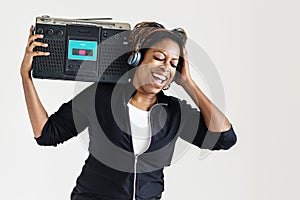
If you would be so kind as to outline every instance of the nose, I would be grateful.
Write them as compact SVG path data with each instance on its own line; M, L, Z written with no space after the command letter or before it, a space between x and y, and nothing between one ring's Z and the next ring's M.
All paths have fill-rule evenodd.
M170 69L168 65L161 65L161 67L160 68L162 72L167 73L165 72L169 73L170 71Z
M172 67L170 62L169 61L165 61L163 65L161 66L161 70L164 72L170 72L170 68Z

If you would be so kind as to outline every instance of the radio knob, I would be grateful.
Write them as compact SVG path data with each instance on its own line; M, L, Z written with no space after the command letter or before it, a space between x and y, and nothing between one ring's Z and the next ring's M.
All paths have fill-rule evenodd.
M59 36L62 36L64 34L63 30L58 30L56 34Z
M47 30L47 34L50 35L52 35L54 32L55 31L51 28Z
M50 16L46 15L42 15L44 16L41 16L41 21L42 21L46 22L50 20Z
M38 28L36 31L37 34L43 34L44 31L43 28Z
M115 34L114 37L117 41L120 37L120 35L119 34Z

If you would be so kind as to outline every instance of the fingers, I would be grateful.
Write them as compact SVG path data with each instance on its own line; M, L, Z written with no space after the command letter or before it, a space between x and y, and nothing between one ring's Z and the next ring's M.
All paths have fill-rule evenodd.
M183 62L187 64L188 64L188 55L186 54L188 54L187 51L186 47L184 47L183 50Z
M27 47L26 51L28 52L32 52L34 48L38 46L43 47L48 47L48 45L49 44L40 42L34 41L30 44L31 45Z
M51 54L49 52L45 52L37 51L35 52L33 52L31 53L33 57L36 56L47 56Z
M32 24L29 31L29 39L33 34L34 26Z
M32 52L27 52L26 55L31 57L40 56L49 56L50 54L50 52L35 51L30 51Z
M29 32L29 36L28 41L26 48L26 54L29 54L31 56L46 56L51 54L48 52L35 52L32 50L36 47L48 47L48 43L42 43L44 42L34 41L39 38L43 38L43 35L39 34L33 34L34 27L33 24L30 28Z
M27 47L31 45L35 40L39 38L43 38L43 35L37 34L33 35L31 34L28 40Z
M32 42L34 42L32 41L38 38L33 38L35 39L31 38L34 36L34 27L32 24L29 30L28 43L29 44ZM37 35L36 37L38 37Z
M26 54L27 54L31 56L46 56L50 55L50 52L34 51L32 50L36 47L48 47L48 45L49 44L40 42L34 41L26 48Z
M185 46L183 49L183 55L186 60L187 57L187 50Z

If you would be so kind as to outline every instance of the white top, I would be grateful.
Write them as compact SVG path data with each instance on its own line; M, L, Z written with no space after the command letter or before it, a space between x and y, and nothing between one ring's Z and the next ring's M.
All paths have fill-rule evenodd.
M145 111L138 108L129 103L127 105L129 109L129 116L131 128L132 139L133 145L133 149L135 154L141 154L147 150L149 146L151 140L150 119L149 115L149 111Z

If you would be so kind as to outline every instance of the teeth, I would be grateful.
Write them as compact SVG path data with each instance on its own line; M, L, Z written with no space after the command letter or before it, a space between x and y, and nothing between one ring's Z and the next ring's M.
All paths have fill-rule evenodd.
M159 79L163 81L162 82L167 80L168 79L164 76L156 73L153 73L153 75L154 77Z

